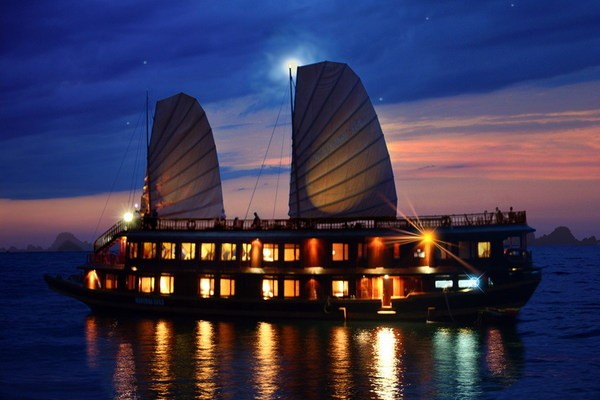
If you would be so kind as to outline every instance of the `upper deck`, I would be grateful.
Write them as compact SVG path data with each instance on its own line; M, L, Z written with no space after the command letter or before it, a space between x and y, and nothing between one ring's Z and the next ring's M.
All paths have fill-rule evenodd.
M125 232L134 231L172 232L219 231L287 231L291 232L300 230L335 231L351 229L366 230L381 229L410 231L457 227L474 227L518 225L526 225L526 211L513 211L505 212L499 211L492 213L488 212L480 213L439 215L435 216L402 217L393 219L367 219L363 218L333 219L274 219L262 220L216 219L166 219L143 216L128 222L121 220L100 236L94 243L94 251L100 250Z

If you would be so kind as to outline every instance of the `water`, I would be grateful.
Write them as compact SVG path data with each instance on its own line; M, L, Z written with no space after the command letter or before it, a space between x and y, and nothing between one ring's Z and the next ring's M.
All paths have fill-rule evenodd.
M240 320L210 321L191 319L139 318L94 315L83 305L49 291L42 280L43 272L72 273L74 265L82 262L86 255L80 253L0 254L0 399L312 399L463 399L564 398L591 399L600 397L600 295L600 247L539 247L533 249L536 264L545 267L543 281L531 301L522 311L519 322L514 327L432 325L424 324L389 324L298 321L267 322Z

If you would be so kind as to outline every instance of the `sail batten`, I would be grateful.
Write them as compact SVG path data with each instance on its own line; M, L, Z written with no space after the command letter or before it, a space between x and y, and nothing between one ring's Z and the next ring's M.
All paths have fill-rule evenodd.
M358 154L353 157L348 159L327 173L336 173L334 172L339 171L344 174L346 177L337 184L333 184L328 187L323 188L322 192L333 189L337 186L344 185L354 177L361 176L364 170L354 172L351 176L348 176L350 172L348 168L350 164L357 158L361 156ZM315 185L319 180L327 177L327 174L322 174L322 175L313 177L312 180L307 182L308 185ZM385 160L379 160L377 163L371 164L368 168L372 169L378 166L385 168ZM377 139L368 146L369 147L376 144L379 139ZM320 194L321 192L314 191L313 194Z
M148 178L150 198L150 209L154 211L161 217L196 218L217 218L223 214L223 200L218 159L213 134L205 112L193 97L181 93L157 102L148 158Z
M299 130L308 130L317 131L320 133L311 137L307 136L300 136L298 144L300 150L305 146L313 145L313 143L306 144L302 142L312 139L313 141L322 140L325 138L322 134L325 126L330 123L332 119L336 116L345 99L343 94L339 95L332 99L331 96L334 90L338 89L338 84L341 78L341 73L335 81L335 83L331 86L331 90L319 107L314 99L317 93L317 86L315 86L309 100L315 104L312 106L319 109L314 113L320 117L329 118L324 123L317 118L310 119L310 114L305 114L299 125ZM308 120L308 127L303 127L304 122ZM346 97L351 95L352 89L347 93ZM325 110L324 108L327 104L330 110Z
M298 68L293 123L293 154L289 208L289 214L291 218L372 217L395 217L397 200L392 168L383 133L371 102L359 78L346 64L323 62Z

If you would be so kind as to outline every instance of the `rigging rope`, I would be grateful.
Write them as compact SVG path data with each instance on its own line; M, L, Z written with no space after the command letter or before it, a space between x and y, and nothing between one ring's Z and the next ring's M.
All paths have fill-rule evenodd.
M140 129L141 134L138 134L138 142L135 153L134 166L131 178L131 182L129 190L128 206L134 205L136 196L136 187L139 188L138 169L140 165L140 155L145 147L146 146L142 146L143 142L143 130ZM134 129L134 134L128 146L128 150L135 136L135 132L138 132L138 128L140 127L140 122L142 118L141 113Z
M277 203L279 187L279 183L282 169L283 160L283 156L285 141L285 135L281 142L281 147L279 161L279 165L277 177L275 195L273 204L272 219L275 219L275 215Z
M286 93L284 93L275 123L269 140L261 166L251 196L244 218L244 220L248 218L249 211L251 207L256 190L264 168L266 163L267 156L274 136L275 131L278 125L278 123L283 107L284 100L286 99ZM277 180L276 195L278 188L278 182Z
M139 126L141 117L141 113L133 130L133 133L130 138L125 152L117 171L104 205L93 233L93 236L90 241L93 243L97 237L99 228L113 193L117 184L118 179L132 144ZM136 154L134 170L132 180L128 198L128 206L132 204L132 200L134 197L134 191L133 187L135 179L135 176L139 159L139 154L140 150L138 145L138 150Z

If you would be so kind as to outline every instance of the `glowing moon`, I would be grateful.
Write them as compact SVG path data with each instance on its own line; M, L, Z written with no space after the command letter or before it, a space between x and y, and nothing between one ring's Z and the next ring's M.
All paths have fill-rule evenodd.
M303 65L303 64L299 59L295 58L288 58L286 59L285 59L282 65L282 67L286 70L284 71L289 74L290 68L292 73L294 76L296 73L297 67Z

